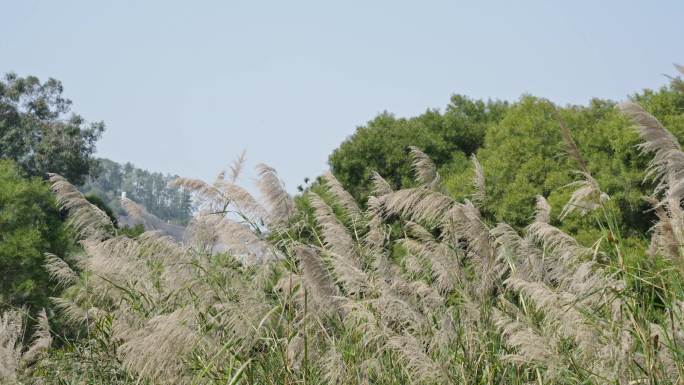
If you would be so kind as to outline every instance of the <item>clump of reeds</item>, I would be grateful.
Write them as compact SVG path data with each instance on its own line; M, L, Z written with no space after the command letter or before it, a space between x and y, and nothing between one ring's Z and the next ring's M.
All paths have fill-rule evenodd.
M73 343L75 354L91 364L78 368L84 382L183 384L244 383L320 384L467 383L649 384L680 383L684 380L684 294L680 276L659 282L626 264L617 231L612 225L608 198L590 172L570 134L564 129L569 154L577 163L582 178L560 216L554 219L549 203L540 195L533 221L524 229L490 221L481 212L487 205L485 172L473 155L474 193L470 200L458 201L446 194L434 163L419 149L412 146L409 157L416 175L416 186L396 190L379 175L373 174L373 192L363 209L330 172L314 190L305 192L299 209L271 166L258 165L260 199L237 184L244 154L212 183L180 178L174 185L193 191L199 210L181 241L152 230L134 239L117 235L107 217L59 175L50 177L61 206L69 212L85 254L75 259L46 255L46 269L56 284L67 288L62 297L53 299L58 315L86 337ZM660 182L651 200L659 217L651 236L653 258L666 257L673 266L682 266L684 154L674 136L639 106L626 103L622 108L634 120L643 139L642 150L654 155L650 174ZM26 366L47 378L56 358L41 360L51 343L46 313L41 313L31 347L22 348L22 324L17 313L7 312L0 319L0 374L13 380ZM578 213L595 216L610 241L586 246L557 226L561 219ZM133 202L124 202L129 212L154 229L156 220ZM644 289L660 293L658 308L641 298Z

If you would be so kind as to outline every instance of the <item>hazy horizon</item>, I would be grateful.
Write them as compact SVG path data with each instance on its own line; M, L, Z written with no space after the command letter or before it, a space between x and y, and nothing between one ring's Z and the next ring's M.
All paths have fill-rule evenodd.
M684 32L680 19L684 4L672 1L658 3L613 1L596 4L588 1L554 5L544 2L528 2L526 7L501 1L478 4L431 2L411 5L395 2L349 2L344 4L247 2L184 4L116 2L97 4L78 0L61 5L52 2L30 1L8 4L0 33L11 38L0 40L3 55L0 71L62 80L66 96L74 101L74 110L89 120L104 120L108 128L98 145L97 156L155 171L209 179L246 149L250 167L262 161L276 168L292 192L304 177L314 177L326 169L327 155L357 128L384 110L403 117L418 114L431 107L443 110L454 92L476 98L514 100L527 93L546 98L560 104L585 104L594 97L620 100L645 88L657 88L668 83L665 74L675 75L672 63L684 62L675 42Z

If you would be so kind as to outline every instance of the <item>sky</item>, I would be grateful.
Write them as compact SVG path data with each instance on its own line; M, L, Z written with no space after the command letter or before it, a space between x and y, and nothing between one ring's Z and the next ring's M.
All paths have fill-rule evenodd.
M327 156L344 140L379 113L387 111L403 117L417 115L429 108L444 109L453 93L464 94L474 98L516 100L525 93L545 97L560 104L585 104L593 97L621 100L645 88L657 88L667 83L666 75L675 75L672 63L684 63L684 1L296 1L22 1L3 2L0 26L0 72L60 79L75 111L90 121L104 121L107 128L98 145L97 155L155 171L211 180L245 149L250 169L260 161L276 168L292 193L305 177L315 177L327 169ZM248 185L255 173L249 172L243 177Z

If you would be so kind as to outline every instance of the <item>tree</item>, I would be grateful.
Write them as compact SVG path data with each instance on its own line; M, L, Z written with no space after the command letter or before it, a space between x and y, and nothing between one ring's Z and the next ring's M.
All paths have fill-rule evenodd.
M413 181L410 165L406 161L406 153L408 146L416 146L429 155L438 168L464 159L479 148L483 141L487 127L501 119L508 107L507 102L474 100L461 95L453 95L443 115L438 110L428 110L416 118L397 118L386 112L381 114L362 127L358 127L355 133L341 144L329 157L329 162L332 172L349 192L356 198L363 201L369 193L369 182L372 171L377 171L397 187L410 185Z
M416 145L432 157L443 157L444 141L426 126L430 118L439 116L436 112L429 111L420 119L397 119L393 115L386 113L381 114L371 121L364 127L359 127L354 135L341 144L330 156L329 161L332 171L342 184L355 198L362 200L368 195L370 178L373 171L377 171L397 187L405 183L410 183L411 179L410 165L406 161L407 149L409 145Z
M488 130L484 142L484 147L478 151L477 156L484 169L487 184L487 197L498 222L504 220L513 225L522 226L530 222L536 194L547 195L560 185L546 182L558 180L558 174L562 174L561 183L569 183L568 167L564 157L558 157L562 152L562 140L556 116L556 107L542 99L526 96L513 106L499 123Z
M22 170L12 161L2 160L0 164L0 290L1 308L8 305L19 306L46 306L48 295L55 295L54 290L43 267L44 253L49 252L63 256L70 245L69 238L65 229L53 196L45 182L36 177L25 177Z
M459 150L469 155L475 152L482 146L487 129L491 124L500 121L503 117L508 108L508 102L487 100L487 102L480 100L474 100L462 95L453 95L443 115L443 127L441 134L448 145L450 150Z
M474 100L455 94L443 114L433 109L413 118L397 118L388 113L383 113L362 127L336 149L329 158L331 169L340 182L361 202L368 196L371 171L377 171L397 188L411 186L412 174L405 150L410 144L419 147L430 156L439 169L448 192L459 199L467 199L471 193L472 168L467 156L475 153L484 168L488 198L482 213L492 222L504 221L522 229L532 218L536 195L541 194L547 198L558 215L573 191L567 185L581 178L577 172L582 166L568 154L567 144L561 132L561 124L568 129L579 150L588 170L621 214L617 219L624 235L641 239L651 225L654 215L644 198L654 187L643 180L648 161L637 149L638 138L629 121L617 111L615 101L595 99L585 106L557 106L547 100L526 95L514 103ZM646 90L631 97L662 121L679 139L684 139L684 95L679 79L674 79L671 84L656 91ZM597 229L591 218L573 215L563 221L563 228L584 240L590 239Z
M561 124L567 128L585 161L588 170L621 213L617 219L624 235L640 238L647 232L655 218L644 197L652 191L653 185L644 181L648 158L639 153L637 146L639 139L631 123L616 108L616 103L608 100L593 99L587 106L557 107L547 100L525 95L507 110L502 120L488 127L482 146L477 152L477 156L485 171L488 200L486 211L492 215L491 221L504 221L522 229L532 218L536 194L541 194L547 197L557 215L569 198L573 189L564 187L582 177L575 172L582 168L568 153L566 142L561 133ZM684 139L684 94L672 85L656 91L645 91L632 97L664 123L680 140ZM442 174L449 192L464 199L468 194L467 182L473 172L467 168L451 167ZM596 230L594 222L579 215L574 215L563 220L563 228L583 239L591 239L591 233Z
M188 222L192 214L191 199L190 193L181 189L168 186L170 182L178 177L174 175L165 175L161 173L139 169L128 163L122 165L107 159L97 159L97 176L88 178L85 184L79 188L89 196L96 196L102 199L104 203L111 208L115 216L126 215L120 204L120 198L123 191L127 197L142 205L152 214L164 220L183 225Z
M51 78L42 84L37 77L29 76L23 78L11 73L6 75L4 81L0 80L0 158L14 159L29 175L44 177L47 172L59 173L75 184L81 184L89 173L93 165L92 155L95 150L95 145L104 130L104 124L100 122L87 124L81 116L70 112L71 101L63 96L63 88L61 82Z

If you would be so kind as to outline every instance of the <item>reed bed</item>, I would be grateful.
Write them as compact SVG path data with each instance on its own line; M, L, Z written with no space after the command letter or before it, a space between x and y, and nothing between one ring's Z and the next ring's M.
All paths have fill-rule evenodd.
M56 284L65 288L62 296L53 299L53 310L41 312L34 332L25 330L26 318L20 310L4 313L0 319L0 375L7 383L116 384L675 384L684 383L684 215L680 202L684 193L684 153L673 135L638 105L628 102L619 107L631 118L642 139L641 149L652 157L649 176L659 183L650 200L659 218L648 235L652 242L648 251L629 248L622 243L610 199L582 165L577 151L580 180L558 219L543 196L538 197L536 214L524 230L486 220L480 212L486 201L484 172L474 156L473 199L456 201L444 192L439 174L428 156L415 147L409 150L417 185L396 190L379 175L373 175L374 192L362 208L330 173L323 175L320 185L296 199L289 196L273 168L259 164L258 199L237 184L244 156L212 183L180 178L175 184L192 191L200 207L181 242L154 230L133 239L118 234L108 217L59 175L51 175L52 187L82 247L82 254L65 256L46 255L45 267ZM593 245L583 245L557 227L567 215L592 215L601 226L601 236ZM124 202L130 215L155 220L133 201Z

